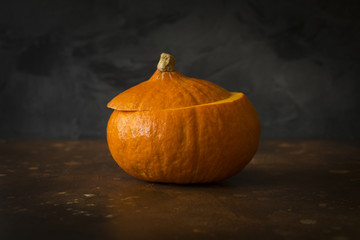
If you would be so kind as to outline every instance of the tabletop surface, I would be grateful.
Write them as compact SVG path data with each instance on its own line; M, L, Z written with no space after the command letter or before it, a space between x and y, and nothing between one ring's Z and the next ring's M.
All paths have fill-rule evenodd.
M255 157L245 169L234 177L215 184L190 185L160 184L145 182L129 176L115 163L110 154L105 140L54 141L37 140L35 141L0 141L0 239L324 239L341 240L360 239L360 143L353 141L318 141L293 140L289 141L271 140L262 141Z

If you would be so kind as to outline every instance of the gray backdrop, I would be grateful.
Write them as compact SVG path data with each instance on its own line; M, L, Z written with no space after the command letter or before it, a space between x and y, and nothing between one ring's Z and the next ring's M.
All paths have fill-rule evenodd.
M112 110L106 108L106 103L122 91L149 78L154 72L161 52L171 52L177 59L177 69L186 75L212 81L229 90L245 92L256 107L262 122L262 138L331 138L360 139L359 78L360 74L359 53L359 12L355 1L295 1L283 0L201 1L71 0L20 0L0 2L0 138L89 138L105 137L106 123Z

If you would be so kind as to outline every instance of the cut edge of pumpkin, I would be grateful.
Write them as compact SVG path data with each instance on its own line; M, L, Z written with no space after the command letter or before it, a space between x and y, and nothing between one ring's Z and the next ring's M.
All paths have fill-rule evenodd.
M118 111L127 112L137 112L156 111L175 110L186 109L190 108L206 106L211 105L215 105L229 103L233 102L242 98L245 96L244 93L240 92L230 92L230 97L218 101L207 103L196 105L184 107L176 108L168 108L156 110L127 110L119 109L109 106L110 105L110 101L107 105L108 108L113 109Z

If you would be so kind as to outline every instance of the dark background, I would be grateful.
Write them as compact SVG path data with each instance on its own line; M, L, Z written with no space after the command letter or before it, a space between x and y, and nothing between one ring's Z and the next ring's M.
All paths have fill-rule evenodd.
M303 1L275 0L207 1L65 0L10 0L0 2L0 138L103 138L111 110L106 108L106 103L122 91L149 78L155 70L161 52L169 52L177 58L177 69L186 75L212 81L229 90L245 92L255 106L262 122L262 138L309 138L360 139L360 105L359 87L360 66L359 9L355 1Z

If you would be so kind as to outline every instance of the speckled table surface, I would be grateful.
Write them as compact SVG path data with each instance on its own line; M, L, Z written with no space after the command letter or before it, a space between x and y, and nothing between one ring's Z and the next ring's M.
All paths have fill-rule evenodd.
M55 141L0 141L0 187L1 191L0 239L328 239L339 240L360 239L360 143L352 141L302 141L298 140L286 141L262 141L257 154L250 164L240 173L229 179L216 184L200 185L181 185L148 183L133 178L122 171L111 158L105 140Z

